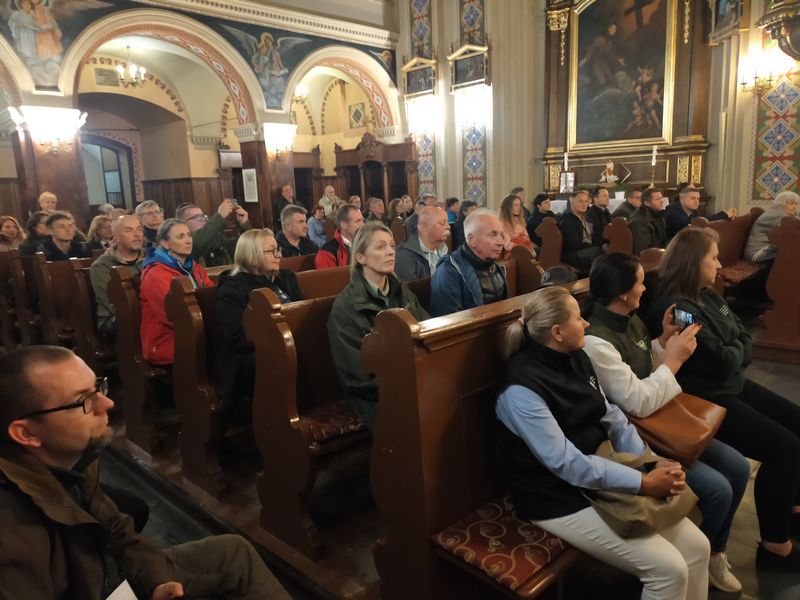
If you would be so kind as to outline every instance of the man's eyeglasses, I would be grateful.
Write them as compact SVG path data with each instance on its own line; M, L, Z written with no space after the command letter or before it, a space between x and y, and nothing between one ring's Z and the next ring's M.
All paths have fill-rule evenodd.
M210 219L207 215L203 214L199 214L188 218L185 220L189 221L193 220L206 222Z
M157 209L159 210L155 210L144 212L143 212L141 216L146 217L155 217L155 216L163 214L163 210Z
M263 250L264 255L265 254L272 254L274 257L279 258L282 256L282 251L280 247L281 246L278 246L271 250Z
M82 408L84 414L89 414L94 411L98 394L107 396L109 390L107 377L97 378L95 382L95 389L81 397L80 399L72 403L53 408L29 412L17 418L23 419L46 414L78 408Z

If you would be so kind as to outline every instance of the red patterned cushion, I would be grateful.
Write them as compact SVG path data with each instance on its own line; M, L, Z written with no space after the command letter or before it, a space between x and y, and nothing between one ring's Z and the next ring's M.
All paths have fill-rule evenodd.
M339 401L311 408L301 416L302 426L308 429L314 442L321 443L333 440L342 436L364 430L365 426L347 406L343 401Z
M762 263L754 263L744 260L739 260L731 265L722 268L720 272L720 276L725 283L732 286L742 282L755 274L766 266Z
M480 570L503 586L520 596L527 597L526 583L569 547L566 543L535 525L516 516L510 496L506 495L486 503L453 525L433 536L433 542Z

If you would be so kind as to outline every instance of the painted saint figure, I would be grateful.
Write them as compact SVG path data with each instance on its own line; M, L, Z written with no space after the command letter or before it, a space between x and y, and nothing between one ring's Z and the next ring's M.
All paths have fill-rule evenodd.
M34 7L34 19L37 30L36 35L36 46L38 58L43 59L60 56L63 51L63 47L61 43L62 32L52 14L49 6L50 0L31 0Z
M37 56L37 46L36 41L37 29L34 11L34 6L32 0L16 0L15 4L18 10L12 12L8 19L8 25L15 43L17 51L22 59L26 61L31 60L35 60Z

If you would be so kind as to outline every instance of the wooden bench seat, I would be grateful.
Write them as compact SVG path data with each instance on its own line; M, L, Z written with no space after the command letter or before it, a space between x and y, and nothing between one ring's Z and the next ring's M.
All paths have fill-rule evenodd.
M70 287L69 296L73 299L68 306L68 321L73 331L74 350L87 364L98 375L106 371L116 360L116 354L112 345L100 339L97 335L97 306L90 276L90 265L84 260L72 258L69 262L73 277L69 283Z
M375 546L374 559L381 581L381 598L389 600L485 597L485 587L475 585L475 580L488 581L518 597L534 597L561 575L580 555L515 517L505 494L491 464L490 427L503 367L501 348L507 326L520 316L527 294L489 305L419 322L403 309L380 312L372 332L364 340L361 353L366 370L376 376L380 389L380 408L371 457L371 479L373 494L387 532ZM540 542L529 550L538 556L529 562L524 548L512 553L510 547L498 548L498 537L490 533L497 524L514 527L523 539ZM489 557L477 568L479 553L491 557L498 554L517 561L518 570L509 569L501 558L493 566ZM576 294L587 291L585 279L565 286ZM464 544L462 532L468 529L474 536L473 543ZM489 521L484 529L478 522Z
M633 236L626 218L620 216L613 219L605 228L602 233L604 238L608 243L606 249L607 253L619 252L627 254L633 254L634 245L633 240Z
M2 336L3 350L8 352L17 347L16 324L16 311L14 306L10 262L11 257L9 252L0 252L0 332Z
M35 253L34 271L39 294L42 336L45 343L52 345L66 345L72 347L74 343L74 335L73 320L70 315L80 299L76 294L74 267L89 269L95 258L73 259L66 261L47 261L43 253Z
M735 287L744 281L753 277L767 267L764 263L754 263L747 260L743 256L750 231L755 221L764 211L759 207L754 207L748 213L729 220L709 221L702 217L694 219L690 225L700 227L709 227L717 231L719 235L719 259L722 266L718 277L722 290Z
M13 250L8 253L12 281L14 302L17 316L17 320L23 345L33 345L39 343L41 336L41 318L39 312L39 304L38 289L34 273L34 263L35 259L33 255L24 256L20 255L19 250Z

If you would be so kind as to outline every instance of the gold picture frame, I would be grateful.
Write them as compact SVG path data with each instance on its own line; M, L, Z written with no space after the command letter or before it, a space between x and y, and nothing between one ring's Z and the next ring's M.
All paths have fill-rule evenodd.
M405 92L404 99L408 99L431 94L436 94L437 80L437 62L435 58L431 59L420 57L415 57L405 63L401 69L403 76Z
M614 135L616 131L606 132L607 139L591 139L602 136L587 136L578 131L581 126L578 118L580 61L587 58L579 56L581 37L581 17L590 7L607 8L609 13L615 11L619 5L615 0L581 0L574 8L570 16L570 60L567 133L568 151L581 151L591 153L602 153L611 150L623 149L627 150L648 148L654 145L671 144L672 138L675 77L675 68L677 45L677 0L656 0L655 4L659 9L663 3L665 10L665 43L663 61L663 81L659 70L656 79L663 82L661 103L660 130L657 134L649 134L638 137L632 136ZM609 24L609 36L614 35ZM595 22L588 22L593 27L597 26Z
M750 0L708 0L711 13L711 27L709 38L709 45L718 45L740 31L744 31L749 28L750 14Z
M472 44L465 44L446 57L450 64L451 81L450 92L475 85L491 85L489 53L490 49L488 45L480 46Z

